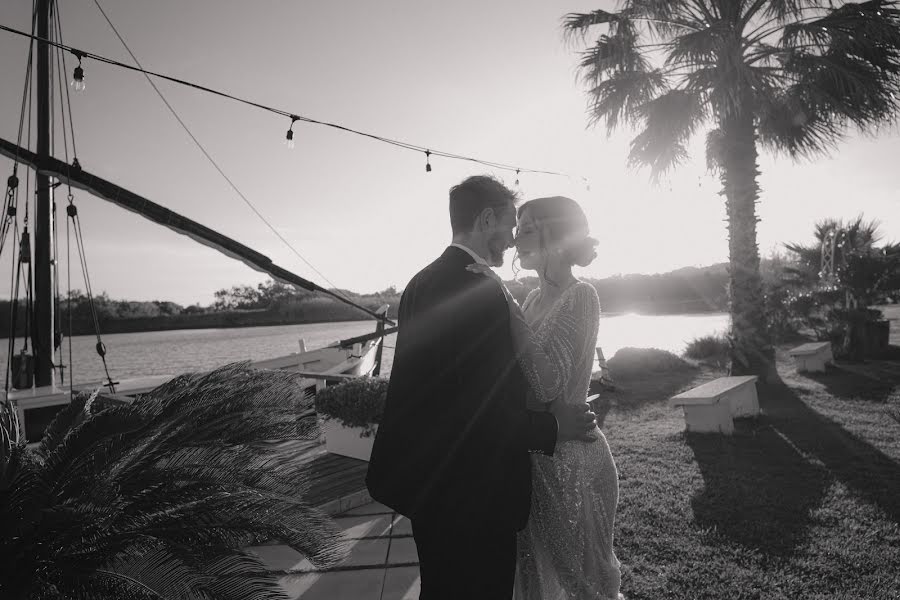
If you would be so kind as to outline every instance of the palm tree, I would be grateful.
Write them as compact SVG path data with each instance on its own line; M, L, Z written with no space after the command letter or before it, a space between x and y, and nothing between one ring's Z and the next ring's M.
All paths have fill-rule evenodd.
M278 538L320 566L332 565L344 555L335 524L303 501L305 485L302 465L288 463L265 449L257 440L282 440L315 435L315 420L293 374L280 371L258 371L238 363L209 373L183 375L130 403L102 407L102 397L79 395L55 418L37 450L17 443L6 426L0 430L0 594L4 600L96 599L185 600L287 599L274 577L245 547Z
M589 91L591 122L604 121L609 132L624 124L642 127L631 143L629 163L650 166L654 179L687 159L687 141L704 126L709 126L706 139L707 165L718 173L726 202L729 238L732 333L732 373L768 374L771 364L771 347L767 338L759 271L755 205L759 199L757 158L759 146L795 157L811 157L832 149L851 124L865 131L896 118L900 105L900 12L895 1L875 0L859 3L839 3L805 0L624 0L616 13L602 10L567 15L563 25L570 38L584 38L595 25L609 28L583 55L580 67Z
M786 273L790 275L792 283L802 286L811 286L819 283L822 276L822 246L834 239L834 265L844 264L851 255L872 252L876 244L882 239L879 220L867 220L861 215L846 223L839 219L828 218L816 222L814 231L815 243L808 245L797 243L787 243L783 245L794 255L794 266L786 268Z

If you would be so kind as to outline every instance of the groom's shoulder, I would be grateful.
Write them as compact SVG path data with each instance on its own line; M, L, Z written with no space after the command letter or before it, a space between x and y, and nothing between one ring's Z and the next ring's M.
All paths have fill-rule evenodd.
M455 253L449 249L443 253L415 274L411 281L417 283L429 280L445 280L449 277L460 276L464 276L467 272L464 264Z

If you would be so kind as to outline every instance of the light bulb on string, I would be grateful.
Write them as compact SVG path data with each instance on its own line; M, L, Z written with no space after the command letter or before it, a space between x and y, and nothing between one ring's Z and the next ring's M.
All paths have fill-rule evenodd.
M520 173L520 169L516 169L516 176L515 185L518 187L520 184L519 177Z
M81 53L75 53L78 60L78 64L74 69L73 74L73 78L70 84L76 92L83 92L86 86L85 81L84 71L81 63L82 57Z
M426 159L426 165L425 170L426 172L430 172L432 171L432 167L430 163L430 157L431 153L429 149L425 151Z
M285 145L289 150L293 150L295 147L293 127L294 123L298 120L298 117L291 115L291 124L289 128L286 133L286 138Z

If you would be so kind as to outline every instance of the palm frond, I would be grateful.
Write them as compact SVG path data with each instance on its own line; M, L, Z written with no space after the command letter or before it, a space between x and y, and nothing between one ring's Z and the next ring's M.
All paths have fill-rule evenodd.
M782 23L801 20L808 14L808 9L819 9L823 6L821 0L767 0L759 5L759 10L766 18ZM751 21L754 15L748 14L744 15L746 21Z
M588 13L568 13L563 18L563 31L567 39L571 40L577 37L581 37L585 36L590 28L597 25L614 23L623 17L618 13L601 10L596 10Z
M633 166L646 165L651 167L652 178L657 181L662 174L687 158L686 143L707 117L707 112L701 97L686 90L670 90L639 107L637 111L644 124L644 130L632 141L629 161Z
M679 0L630 0L625 11L632 19L644 21L650 31L660 38L667 39L679 35L702 30L709 22L702 13L697 19L696 3Z
M618 35L614 36L602 35L591 48L583 52L580 67L584 80L590 84L596 85L604 75L620 72L643 72L649 70L649 63L635 47L632 39Z
M711 66L716 63L717 57L722 48L723 41L729 32L729 27L723 22L715 22L698 29L689 31L674 37L665 59L667 65L696 67L701 66Z
M663 72L657 69L649 71L620 72L599 83L590 90L591 101L589 109L592 125L605 120L608 132L615 130L621 122L634 122L640 119L638 109L660 94L667 86L666 78Z
M892 71L888 71L845 51L831 51L820 55L802 51L794 51L784 57L784 71L797 82L788 92L797 92L820 118L835 121L840 125L840 119L846 119L862 127L894 117L899 107L897 95L898 85L897 76L900 76L900 60L896 61Z
M784 48L793 48L807 44L818 46L824 50L833 43L848 44L878 44L897 45L897 25L900 15L895 2L890 0L872 0L861 3L846 3L839 7L827 11L820 19L802 19L786 24L782 30L780 45Z
M823 154L834 147L842 138L842 130L838 123L815 102L808 99L807 95L808 87L792 86L782 93L768 98L758 112L758 132L760 143L774 152L784 152L793 157L808 157Z
M652 132L644 130L632 140L628 159L630 167L635 168L643 166L649 166L651 170L651 179L655 185L659 182L660 178L670 169L679 165L686 161L689 156L686 146L680 143L661 144L653 138Z

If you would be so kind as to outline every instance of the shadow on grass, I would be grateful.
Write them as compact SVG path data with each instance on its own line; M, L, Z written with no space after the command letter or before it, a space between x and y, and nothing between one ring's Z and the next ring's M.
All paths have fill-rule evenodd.
M691 501L697 525L715 529L717 533L741 544L769 554L784 556L790 554L803 539L810 522L810 512L821 503L829 482L829 475L822 467L811 464L787 442L768 419L764 417L759 419L743 419L735 421L736 429L734 436L690 433L685 434L687 443L693 450L705 483L704 491Z
M663 373L657 373L641 378L621 378L616 380L616 390L612 391L597 388L595 392L600 394L600 401L607 402L613 406L617 411L625 412L638 410L647 405L667 400L698 380L704 373L696 368L690 367ZM708 378L713 379L713 375L709 373Z
M837 480L858 496L881 509L894 523L900 523L900 464L869 443L845 429L841 425L811 409L795 392L780 381L759 387L760 405L764 415L758 419L738 419L734 436L712 434L685 434L686 442L693 450L705 483L705 489L691 501L695 518L700 527L711 527L731 540L773 555L786 556L802 541L811 522L810 513L821 503L832 481Z
M868 364L849 364L830 367L826 373L805 373L801 375L823 385L829 394L844 400L860 400L878 403L885 403L896 388L897 374L900 374L900 365L897 366L895 375L886 371L876 363Z
M841 425L813 410L789 387L780 381L760 388L760 406L776 429L794 446L801 452L818 459L833 476L853 492L880 508L894 523L900 523L900 464L871 444L845 429Z

